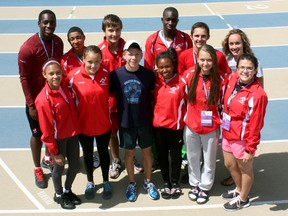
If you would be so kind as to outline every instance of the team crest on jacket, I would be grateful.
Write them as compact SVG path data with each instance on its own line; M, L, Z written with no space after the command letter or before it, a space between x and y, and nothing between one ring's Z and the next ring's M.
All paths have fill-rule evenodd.
M100 85L107 85L107 77L105 77L100 80Z
M179 89L179 86L175 87L170 88L169 93L173 94L177 94L177 90Z
M175 48L175 50L181 50L183 45L185 44L183 43L179 43Z
M247 99L246 97L240 97L240 99L238 100L239 104L240 102L243 106L244 104Z

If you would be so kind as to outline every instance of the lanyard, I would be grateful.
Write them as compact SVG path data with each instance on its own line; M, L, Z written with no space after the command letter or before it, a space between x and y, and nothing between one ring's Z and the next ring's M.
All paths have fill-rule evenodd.
M48 59L52 58L54 54L54 41L52 38L52 49L50 58L47 50L47 49L41 36L39 32L38 35L43 47L46 54L47 58Z
M197 62L197 55L195 53L193 48L192 47L192 52L194 63L195 66Z
M80 63L83 65L83 61L82 60L76 53L75 51L74 53Z
M232 93L230 97L228 98L226 112L227 110L227 114L229 111L229 107L232 101L236 95L238 91L249 86L250 85L254 82L254 79L250 82L244 86L243 87L242 85L240 89L237 89L237 85L239 85L239 78Z
M232 93L232 95L230 95L229 99L228 97L227 106L227 114L229 111L229 107L231 102L234 98L236 95L238 91L237 90L237 83Z
M210 90L208 92L206 87L206 83L203 78L202 82L203 80L203 87L206 99L206 103L208 101L209 94ZM208 110L208 105L206 104L206 110Z

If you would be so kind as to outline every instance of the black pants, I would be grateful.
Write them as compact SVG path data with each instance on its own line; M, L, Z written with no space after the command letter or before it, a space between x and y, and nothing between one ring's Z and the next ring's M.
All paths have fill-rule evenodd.
M83 134L79 134L79 140L82 147L84 160L84 164L87 176L87 180L90 182L94 181L93 180L93 172L94 170L93 165L94 141L94 137L95 137L100 160L100 166L101 168L103 181L108 181L109 168L110 164L110 157L108 149L109 142L111 134L111 133L110 129L109 131L105 133L98 136L88 136Z
M163 180L166 183L171 183L169 182L175 183L173 182L178 183L180 177L181 169L182 158L181 156L182 152L183 140L183 130L173 130L165 128L155 128L156 144L158 159L160 167ZM170 179L170 168L169 157L170 155L171 163L171 182Z

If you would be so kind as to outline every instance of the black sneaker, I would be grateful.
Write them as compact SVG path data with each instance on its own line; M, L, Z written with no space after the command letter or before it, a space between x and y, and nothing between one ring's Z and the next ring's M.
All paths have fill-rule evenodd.
M233 189L235 190L229 190L226 192L222 193L221 197L224 199L232 199L238 196L239 195L241 194L237 191L237 188Z
M65 193L64 193L60 196L62 197L57 197L55 193L54 196L54 201L59 204L60 204L63 209L74 209L76 208L74 204L70 199L68 195Z
M48 185L45 179L43 172L43 170L39 167L40 168L35 168L34 171L35 182L36 186L42 189L47 188Z
M223 205L223 208L228 211L235 211L239 210L243 208L249 207L251 204L249 198L249 197L245 200L247 201L242 201L240 197L241 196L238 196L236 197Z
M49 160L45 160L45 157L42 158L41 167L44 168L51 170L49 171L52 172L54 167L54 163L51 157L50 158Z
M112 188L110 183L108 182L107 182L103 184L103 189L102 198L105 200L111 199L112 195Z
M63 193L67 195L74 205L80 205L81 203L81 201L79 197L70 190L69 191L68 193Z

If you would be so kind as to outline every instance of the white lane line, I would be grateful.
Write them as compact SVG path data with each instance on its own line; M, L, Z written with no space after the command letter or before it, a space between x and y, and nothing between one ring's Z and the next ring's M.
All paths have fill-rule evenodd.
M73 15L74 11L75 13L76 7L77 6L74 6L68 17L68 19L71 19Z
M0 164L2 167L10 177L17 185L22 191L30 200L38 209L44 211L42 210L46 210L45 209L42 205L26 188L21 182L9 168L2 159L1 157L0 159Z
M227 25L229 29L233 29L233 28L224 18L221 14L216 14L222 21L223 19L223 22ZM236 27L235 26L235 28L236 28Z
M147 211L172 211L200 209L208 209L223 208L223 204L207 204L203 205L198 205L176 206L168 206L146 207L135 207L119 208L113 207L115 208L106 208L102 209L98 208L79 208L72 210L74 211L69 211L62 209L46 209L45 211L29 209L25 210L0 210L0 214L22 214L27 213L25 214L40 213L88 213L119 212L135 212L142 211L140 212ZM251 206L270 205L284 204L288 204L288 200L276 200L272 201L269 201L251 202Z
M264 144L264 143L268 144L266 143L281 143L288 142L288 139L284 139L282 140L272 140L260 141L260 143Z
M216 15L215 14L211 8L206 4L208 3L204 3L204 6L209 10L212 15Z

